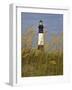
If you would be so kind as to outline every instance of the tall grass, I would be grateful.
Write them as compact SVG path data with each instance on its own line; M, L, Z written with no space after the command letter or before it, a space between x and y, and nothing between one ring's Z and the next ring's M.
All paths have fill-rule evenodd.
M22 77L33 76L39 76L54 75L63 75L63 54L62 53L54 52L48 53L43 51L43 52L39 50L35 49L30 50L26 49L22 52Z
M59 75L63 75L63 36L62 32L60 35L53 34L55 33L51 34L51 36L50 41L47 40L47 38L48 32L44 33L44 40L45 38L44 43L44 50L42 51L37 49L37 48L38 47L36 43L36 47L32 47L33 38L34 38L36 34L33 29L34 28L29 28L25 34L24 32L24 36L22 33L22 40L21 44L22 42L21 59L22 57L21 61L21 65L22 63L21 68L21 75L22 77L35 76L46 76Z

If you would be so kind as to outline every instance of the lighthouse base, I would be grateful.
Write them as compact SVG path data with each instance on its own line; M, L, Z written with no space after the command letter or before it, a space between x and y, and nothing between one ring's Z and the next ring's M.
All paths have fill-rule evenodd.
M38 50L44 50L44 45L38 45Z

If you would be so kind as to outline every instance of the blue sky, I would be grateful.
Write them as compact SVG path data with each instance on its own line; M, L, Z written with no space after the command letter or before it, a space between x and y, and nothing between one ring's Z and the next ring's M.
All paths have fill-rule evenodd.
M26 32L26 31L29 27L33 26L35 31L38 32L38 25L40 20L42 20L44 24L44 30L45 28L48 32L48 36L47 39L51 38L50 37L51 32L52 33L56 33L54 34L59 35L59 33L63 32L63 14L50 14L36 13L28 13L22 12L21 15L21 29L22 33L25 32Z
M26 30L28 29L26 28L33 26L37 29L39 27L37 27L39 23L40 20L43 20L44 25L49 31L54 32L59 32L63 31L63 15L61 14L48 14L34 13L26 13L22 12L21 17L22 33L23 32Z

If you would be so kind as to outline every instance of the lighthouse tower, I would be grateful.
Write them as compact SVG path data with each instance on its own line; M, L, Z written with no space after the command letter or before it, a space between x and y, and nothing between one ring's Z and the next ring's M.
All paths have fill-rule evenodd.
M44 21L40 20L38 28L38 49L40 50L44 50L44 34L43 27L44 29L43 23L43 22Z

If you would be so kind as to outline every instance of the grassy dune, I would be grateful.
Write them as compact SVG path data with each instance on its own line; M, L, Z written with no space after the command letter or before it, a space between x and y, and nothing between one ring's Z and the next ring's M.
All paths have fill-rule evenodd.
M37 49L24 49L23 47L22 52L22 63L21 67L22 65L21 69L22 71L20 72L22 72L21 76L23 77L36 76L46 76L59 75L63 75L63 54L64 53L55 51L53 52L49 52L41 51Z

